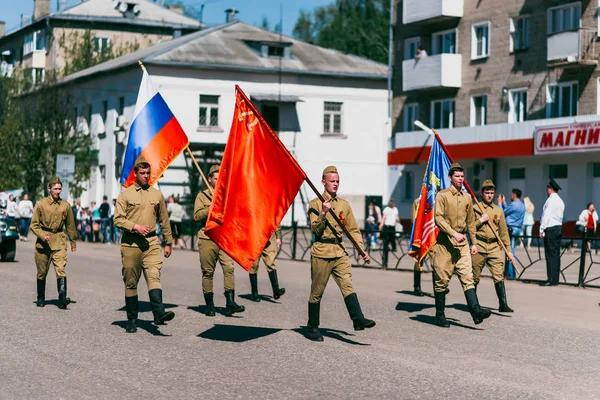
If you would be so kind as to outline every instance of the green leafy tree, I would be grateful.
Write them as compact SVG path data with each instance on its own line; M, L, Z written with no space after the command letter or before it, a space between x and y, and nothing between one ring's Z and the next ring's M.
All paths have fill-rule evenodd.
M324 47L338 50L345 53L361 56L383 63L387 63L388 53L389 25L389 0L336 0L334 4L318 7L312 12L302 10L292 33L297 38Z

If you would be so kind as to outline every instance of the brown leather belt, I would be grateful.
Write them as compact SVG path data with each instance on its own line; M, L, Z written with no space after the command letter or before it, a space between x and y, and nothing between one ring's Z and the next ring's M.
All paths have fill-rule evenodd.
M494 243L498 241L498 239L494 237L495 238L486 238L479 235L476 235L476 239L489 244Z
M53 233L57 233L58 232L53 230L53 229L42 226L41 229L44 231Z
M338 244L341 242L337 239L333 239L321 238L320 239L316 239L315 242L321 243L332 244Z
M149 233L145 236L142 236L136 233L126 231L125 233L124 231L124 236L128 236L138 238L150 238L156 236L157 236L156 230Z

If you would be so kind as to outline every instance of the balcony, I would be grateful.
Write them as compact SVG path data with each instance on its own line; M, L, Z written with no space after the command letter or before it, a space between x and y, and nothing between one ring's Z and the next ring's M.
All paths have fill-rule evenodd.
M403 24L407 24L425 21L429 23L432 22L438 22L446 19L459 18L463 16L464 5L462 0L403 0Z
M402 66L403 75L402 82L403 91L408 91L424 89L459 88L462 86L462 56L459 54L440 54L419 59L412 59L403 61Z
M567 31L549 35L547 39L547 60L549 66L566 66L589 65L597 65L599 56L599 47L596 43L598 32L592 29L581 28L577 30Z

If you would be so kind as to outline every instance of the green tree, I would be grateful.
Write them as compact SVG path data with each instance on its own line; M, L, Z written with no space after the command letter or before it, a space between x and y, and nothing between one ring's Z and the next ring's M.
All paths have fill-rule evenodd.
M55 78L49 74L47 81L29 91L22 91L25 84L18 78L19 74L14 74L12 78L0 79L0 94L5 101L0 111L0 153L5 161L0 179L0 188L22 188L36 198L44 195L45 184L56 172L56 155L61 153L74 154L76 161L74 182L69 187L74 197L78 197L84 189L84 184L90 177L91 166L97 163L97 154L92 149L92 138L82 132L74 114L75 104L67 88L56 85Z
M295 25L293 33L296 38L324 47L338 50L345 53L361 56L383 63L387 63L388 53L389 27L389 0L336 0L334 4L318 7L312 12L302 11Z

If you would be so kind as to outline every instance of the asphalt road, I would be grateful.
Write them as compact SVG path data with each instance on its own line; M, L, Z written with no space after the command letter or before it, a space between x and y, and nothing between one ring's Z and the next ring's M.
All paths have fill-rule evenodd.
M237 302L246 306L246 312L231 318L218 314L213 319L202 315L201 275L197 252L177 251L165 263L162 276L165 302L177 315L167 326L153 327L145 283L140 282L141 318L139 333L125 334L124 292L120 274L120 254L117 245L80 244L77 253L69 253L68 278L69 296L76 301L67 312L57 308L53 270L49 275L46 294L51 303L44 308L35 307L35 267L33 263L33 243L19 243L16 263L0 263L0 330L0 399L136 399L249 398L272 399L302 398L497 399L597 399L600 388L599 290L566 287L541 288L535 285L513 282L507 283L509 304L517 311L511 315L494 314L481 325L473 326L457 277L453 277L447 302L451 328L445 330L434 325L434 302L432 297L417 298L407 293L412 287L412 273L355 268L353 282L366 316L377 321L375 329L354 332L338 288L331 280L322 304L321 319L325 342L315 343L303 338L310 284L309 263L279 261L280 282L288 291L278 302L273 301L266 271L262 265L258 284L266 299L258 304L243 298L250 290L246 272L236 266ZM498 307L492 281L485 278L477 290L483 306ZM221 271L216 272L215 289L217 306L224 306ZM431 274L424 275L423 288L431 293Z

